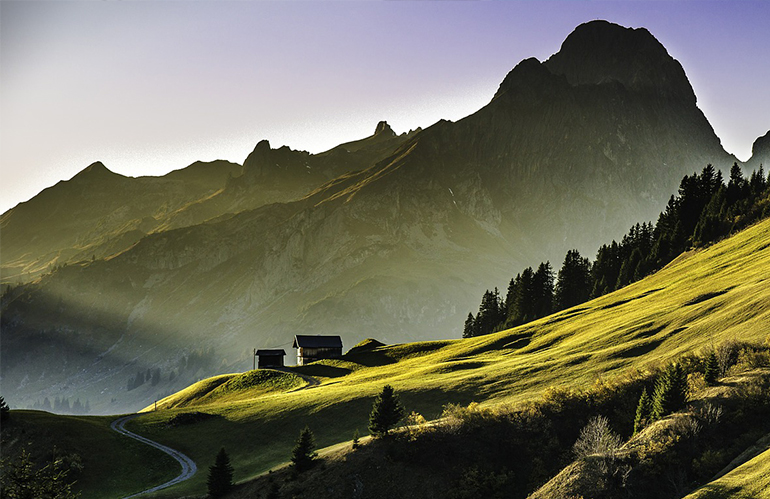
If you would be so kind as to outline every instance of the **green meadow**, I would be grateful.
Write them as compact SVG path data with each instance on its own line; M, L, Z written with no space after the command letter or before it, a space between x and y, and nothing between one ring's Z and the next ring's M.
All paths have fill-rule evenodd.
M770 498L770 449L743 464L721 477L703 486L693 493L685 497L685 499L765 499Z
M110 423L115 420L114 416L97 417L93 416L63 416L40 411L18 410L12 412L10 420L4 424L2 453L4 458L19 453L22 448L27 449L36 461L48 462L55 451L57 457L77 455L83 467L82 474L70 469L68 477L76 480L75 490L82 491L82 499L122 497L137 491L137 487L150 486L168 481L179 473L177 462L163 452L121 435L110 428Z
M221 376L200 382L159 402L157 412L147 407L144 415L128 423L127 428L184 452L195 460L200 470L195 477L157 496L168 497L205 492L206 471L220 447L226 447L235 468L235 481L245 481L287 461L300 429L309 424L320 448L350 440L356 430L366 435L367 420L373 397L387 383L395 387L409 411L417 411L429 419L437 416L446 403L516 404L539 397L549 387L587 388L599 379L609 379L634 370L654 368L685 353L697 353L728 340L763 342L768 337L770 320L770 220L763 221L709 248L688 252L657 273L609 295L516 328L477 338L381 346L374 342L364 342L341 359L294 368L294 372L316 378L321 384L310 387L291 373L257 371ZM213 416L193 424L168 427L167 423L176 413L203 412ZM377 330L361 331L361 338L377 338Z

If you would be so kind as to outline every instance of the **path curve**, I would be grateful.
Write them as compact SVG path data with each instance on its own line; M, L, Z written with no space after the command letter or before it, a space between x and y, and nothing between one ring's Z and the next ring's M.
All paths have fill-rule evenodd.
M149 489L125 497L124 499L132 498L144 494L158 491L177 484L190 478L197 472L197 467L194 461L183 453L139 435L125 429L124 426L127 422L139 416L139 414L134 414L119 418L111 423L111 428L121 434L156 448L164 452L172 457L179 462L182 468L182 472L175 478L167 482Z
M281 368L272 368L276 370L296 375L308 383L303 386L286 391L289 393L294 392L314 387L320 385L320 381L314 377L305 374L299 373L290 368L285 367Z

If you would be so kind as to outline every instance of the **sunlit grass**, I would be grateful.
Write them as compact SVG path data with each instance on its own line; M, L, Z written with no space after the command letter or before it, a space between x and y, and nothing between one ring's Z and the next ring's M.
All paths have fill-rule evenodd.
M770 332L770 219L705 250L685 254L658 273L614 293L517 328L478 338L385 346L349 355L343 359L297 368L297 372L317 377L321 385L293 391L267 390L244 398L245 392L217 395L210 385L220 382L221 377L201 382L176 395L178 408L149 413L128 424L131 429L190 454L202 470L211 464L218 448L225 445L236 469L235 480L245 480L287 460L298 433L308 423L322 447L350 439L357 428L364 435L372 399L385 383L395 386L409 411L414 410L429 418L437 416L444 404L477 401L486 405L521 402L538 396L548 386L586 387L600 377L611 377L631 369L643 369L661 364L685 353L702 351L727 340L763 341ZM190 426L167 429L164 423L176 413L197 410L220 416ZM175 494L204 491L205 474L200 473L174 490ZM372 331L361 331L361 337L376 336Z
M703 486L693 493L685 497L685 499L770 499L770 449L766 451L726 474L722 477Z

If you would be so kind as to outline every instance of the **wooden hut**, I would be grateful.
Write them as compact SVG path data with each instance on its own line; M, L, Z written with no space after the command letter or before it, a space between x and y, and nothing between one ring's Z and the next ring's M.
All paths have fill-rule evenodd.
M296 335L293 344L293 348L297 349L297 365L304 365L318 360L340 358L342 355L342 341L340 336L304 335Z
M284 358L286 354L285 350L281 349L258 349L255 354L258 358L258 369L281 367L284 367Z

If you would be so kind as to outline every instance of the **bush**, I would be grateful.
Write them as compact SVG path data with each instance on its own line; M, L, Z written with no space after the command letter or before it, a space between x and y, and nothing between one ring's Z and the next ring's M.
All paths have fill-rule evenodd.
M451 432L456 432L463 428L469 429L481 426L484 422L493 418L494 414L490 409L486 409L479 407L478 403L472 402L468 406L464 407L458 404L447 404L443 406L441 416L445 421L444 427Z
M613 432L606 417L600 415L591 418L584 428L580 431L580 436L573 446L573 449L577 458L583 458L593 455L614 458L622 445L622 441L619 435Z
M737 364L745 369L754 369L766 367L770 367L770 351L763 349L748 347L744 347L739 353L737 361Z

